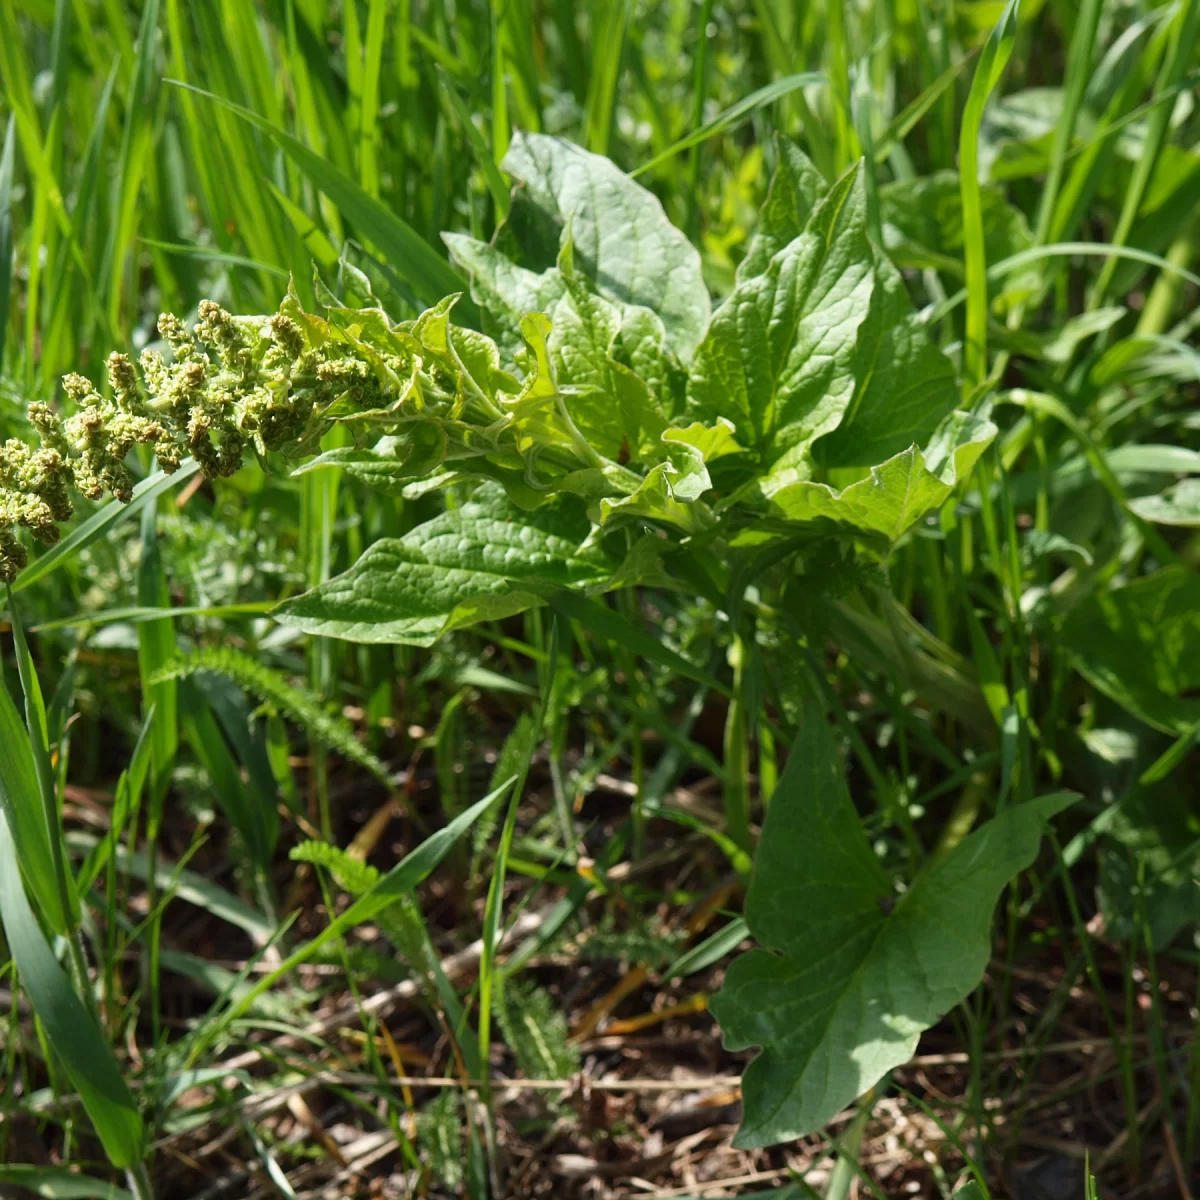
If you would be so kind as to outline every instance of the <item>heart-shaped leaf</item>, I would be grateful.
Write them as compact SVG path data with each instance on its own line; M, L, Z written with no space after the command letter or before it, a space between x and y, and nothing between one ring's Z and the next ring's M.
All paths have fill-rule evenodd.
M359 641L430 645L447 629L516 613L537 602L534 596L519 589L522 578L560 586L599 583L611 573L613 565L598 548L579 549L592 529L581 500L564 495L531 512L515 506L498 484L486 483L477 490L469 502L418 526L401 538L383 539L373 544L349 571L282 605L274 614L279 621L313 633Z
M930 865L898 899L866 836L848 792L832 735L823 719L811 714L802 727L772 799L745 908L750 930L766 949L750 951L735 962L712 1006L728 1048L764 1047L743 1076L744 1119L735 1144L752 1147L785 1141L819 1129L888 1071L911 1058L920 1035L977 986L989 957L991 915L1002 888L1035 858L1044 821L1072 801L1061 793L1007 809Z

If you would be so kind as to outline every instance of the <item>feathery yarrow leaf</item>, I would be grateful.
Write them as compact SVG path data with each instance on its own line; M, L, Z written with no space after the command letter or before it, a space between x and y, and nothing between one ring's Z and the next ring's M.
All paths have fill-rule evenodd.
M565 1015L546 990L529 981L501 975L498 991L497 1017L506 1041L527 1077L534 1079L568 1079L580 1070L579 1052L569 1041L569 1030Z
M152 682L183 678L202 671L223 675L301 725L316 739L366 770L389 789L394 786L391 774L384 763L359 742L348 722L325 709L317 697L305 688L290 683L277 672L238 650L228 647L202 649L168 664L153 675Z

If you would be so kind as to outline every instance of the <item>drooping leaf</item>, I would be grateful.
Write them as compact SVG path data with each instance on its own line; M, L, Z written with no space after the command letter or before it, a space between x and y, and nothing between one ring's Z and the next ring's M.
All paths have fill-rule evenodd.
M300 475L313 470L336 467L370 487L390 495L401 496L408 485L431 474L444 461L447 450L447 437L445 431L433 422L414 424L404 436L387 436L371 447L340 447L326 451L297 468L292 474Z
M545 269L553 265L564 229L569 229L579 269L604 297L622 305L645 306L659 315L672 350L686 361L703 337L710 316L710 302L701 272L700 256L681 231L672 226L656 197L624 174L611 161L556 137L526 133L514 136L503 167L525 185L517 197L535 208L542 227L541 262L530 264ZM514 204L514 220L522 205Z
M787 473L767 479L762 490L774 508L791 520L808 521L824 518L894 541L923 516L940 508L998 432L992 423L960 411L947 419L924 451L913 445L872 469L866 477L838 491L823 483L789 480Z
M977 830L930 867L897 899L861 825L848 792L832 735L824 720L812 714L802 726L772 799L747 900L749 929L764 947L736 960L712 1006L729 1049L764 1047L743 1076L744 1120L736 1144L753 1147L785 1141L820 1128L891 1069L910 1058L921 1033L975 988L989 959L991 914L1002 888L1036 856L1043 822L1071 802L1069 796L1055 795L1010 808Z
M688 413L710 425L722 416L734 422L738 440L769 466L787 454L789 463L801 461L815 439L838 426L854 395L858 331L868 313L875 278L866 226L866 199L861 176L855 169L838 181L812 215L802 234L776 254L763 274L740 281L713 318L712 325L693 362L688 383Z
M535 596L519 588L523 578L566 587L601 582L613 567L598 549L579 550L592 528L580 501L570 496L553 499L531 513L514 505L496 483L482 485L463 507L446 512L397 539L383 539L373 544L349 571L280 606L274 616L283 623L312 633L358 641L429 645L447 629L516 613L536 602Z
M1200 721L1200 700L1193 694L1200 685L1200 577L1183 566L1174 566L1140 578L1127 585L1093 595L1070 613L1060 633L1060 643L1078 670L1090 683L1148 724L1179 734Z
M1182 481L1159 495L1135 498L1130 501L1129 506L1137 515L1148 521L1171 526L1188 527L1200 527L1200 479L1191 478Z
M0 806L0 921L23 988L45 1029L49 1041L80 1097L109 1158L117 1168L140 1162L145 1136L144 1126L135 1101L96 1022L72 989L71 984L48 944L27 898L18 861L18 847L13 837L5 809Z

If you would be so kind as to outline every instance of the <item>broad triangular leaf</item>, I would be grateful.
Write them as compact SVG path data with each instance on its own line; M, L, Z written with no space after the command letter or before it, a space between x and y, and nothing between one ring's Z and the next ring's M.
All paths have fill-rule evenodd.
M800 235L813 211L828 191L828 183L796 143L781 135L776 135L777 163L755 231L749 240L745 257L739 265L737 275L739 281L761 274L766 270L775 254Z
M670 223L658 199L606 159L556 137L528 133L515 136L503 164L505 169L524 184L524 199L538 209L546 230L569 231L579 269L606 298L623 305L639 305L653 310L661 318L671 349L686 360L702 339L710 315L710 302L701 271L700 255L681 232ZM549 249L547 236L539 252L545 258ZM551 259L539 265L551 267Z
M930 339L926 324L914 310L901 274L883 254L873 250L876 283L868 316L861 328L855 369L856 393L839 427L821 440L814 452L823 467L875 465L911 445L923 443L958 403L959 393L953 364Z
M784 1141L819 1129L890 1070L910 1058L922 1033L977 986L989 957L991 914L1001 890L1037 853L1043 822L1071 802L1068 795L1049 796L1009 809L977 830L924 872L898 900L868 840L849 795L831 733L823 718L811 714L802 727L774 795L758 852L746 908L750 930L767 949L750 951L735 962L712 1006L729 1049L764 1047L743 1076L744 1119L736 1144L753 1147Z
M564 587L600 583L615 566L596 548L579 550L591 530L582 502L571 496L559 497L531 513L512 504L499 484L486 483L463 505L417 527L401 538L383 539L373 544L349 571L280 606L274 614L281 622L312 633L360 641L429 645L450 628L509 615L535 604L535 598L518 587L523 578Z
M816 210L802 234L775 255L764 274L741 281L714 316L709 333L698 350L688 379L688 413L710 425L722 416L734 422L739 443L755 451L768 466L787 453L789 462L801 461L815 439L838 426L854 395L858 331L868 313L874 282L871 247L867 239L865 194L858 170L843 176Z

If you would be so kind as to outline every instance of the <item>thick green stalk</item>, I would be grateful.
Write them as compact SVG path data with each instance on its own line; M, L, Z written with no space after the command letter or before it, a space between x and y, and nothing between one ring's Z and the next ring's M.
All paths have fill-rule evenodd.
M733 696L729 704L724 735L724 763L726 774L724 801L727 834L740 849L748 852L751 848L749 809L749 790L748 775L749 767L748 736L744 690L744 667L746 650L742 637L736 634L730 652L730 657L734 672Z

